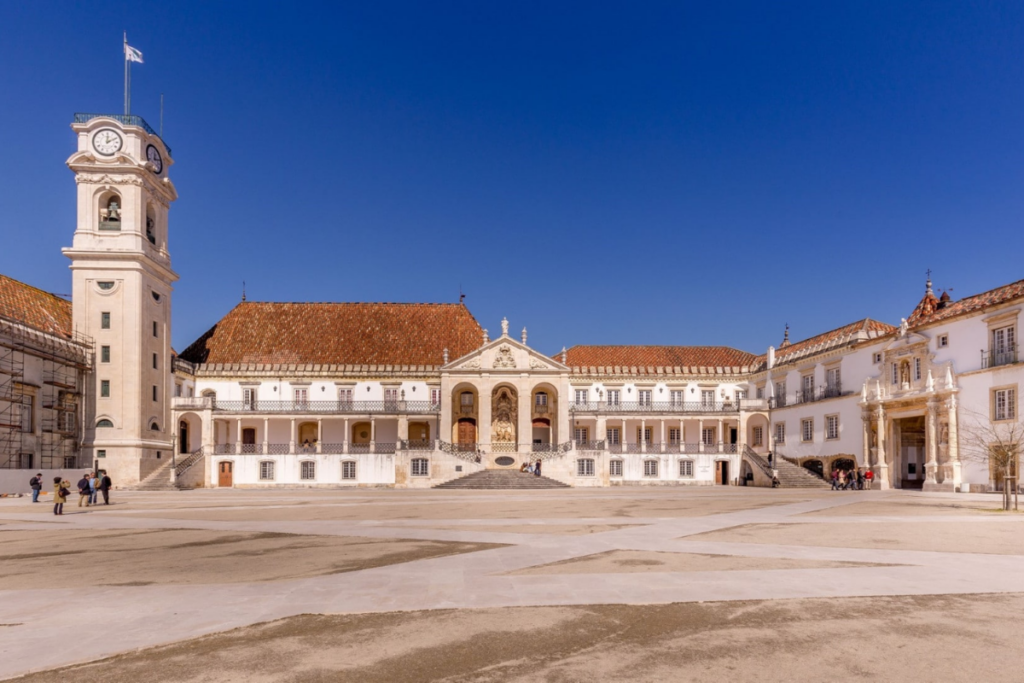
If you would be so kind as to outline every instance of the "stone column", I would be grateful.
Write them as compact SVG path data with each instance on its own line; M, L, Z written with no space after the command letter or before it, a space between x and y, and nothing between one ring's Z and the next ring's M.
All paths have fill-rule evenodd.
M647 452L646 431L646 422L645 418L641 418L641 422L639 435L640 449L640 453L643 454Z
M485 382L477 387L478 391L478 401L479 403L477 412L478 418L477 441L481 444L490 444L491 438L492 407L491 405L491 382Z
M517 428L516 440L517 446L517 452L530 452L532 444L532 392L528 389L519 386ZM548 408L554 400L556 396L548 396Z
M596 420L596 433L593 438L594 441L606 441L607 438L607 425L606 418L602 416L598 416Z
M322 453L323 430L322 425L322 418L318 417L317 422L317 428L318 426L317 435L316 451L318 454Z
M722 444L724 444L724 421L721 419L717 419L717 426L716 441L718 445L718 452L723 452L724 450Z
M242 451L241 443L242 445L242 422L240 417L236 421L236 441L235 452L240 455Z
M371 415L370 419L371 423L369 453L375 453L375 417Z
M269 418L264 417L264 427L262 451L264 455L269 453Z
M888 490L891 486L889 478L889 470L886 459L885 447L886 429L885 414L881 403L876 410L875 414L877 426L877 445L876 449L877 463L875 467L875 478L878 483L880 490Z
M344 431L342 443L342 452L347 454L349 452L348 447L349 440L350 436L349 425L349 421L348 417L344 417Z
M296 422L295 418L291 418L290 423L290 430L289 453L296 453L297 438Z
M959 492L962 485L962 472L961 461L959 456L957 405L956 394L950 396L947 405L948 413L947 417L948 423L948 432L947 439L948 457L952 467L953 490Z
M871 449L870 440L871 418L871 412L866 408L862 410L862 461L865 468L871 469Z
M926 424L926 479L924 485L924 489L931 489L937 485L937 478L936 473L938 465L937 459L938 447L938 430L937 425L938 401L934 398L930 398L927 403Z
M408 416L404 415L400 415L398 418L397 433L397 437L398 441L407 441L409 437L409 423Z

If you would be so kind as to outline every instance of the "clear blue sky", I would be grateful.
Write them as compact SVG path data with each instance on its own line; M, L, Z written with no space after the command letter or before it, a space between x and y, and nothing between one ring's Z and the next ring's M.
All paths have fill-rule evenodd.
M33 2L0 4L0 272L55 292L69 292L71 277L59 248L70 244L75 220L74 179L63 163L75 146L69 126L74 112L118 112L122 105L122 30L146 58L134 71L133 110L157 126L160 92L166 95L165 138L176 156L171 174L182 198L172 207L170 246L174 268L182 275L174 293L174 343L182 349L239 301L243 279L253 300L456 302L461 284L469 307L493 336L507 315L515 332L528 325L531 344L546 352L577 343L726 344L756 352L779 342L787 321L796 340L869 315L897 324L919 300L929 266L937 288L953 286L955 299L1024 277L1024 2L925 2L405 3Z

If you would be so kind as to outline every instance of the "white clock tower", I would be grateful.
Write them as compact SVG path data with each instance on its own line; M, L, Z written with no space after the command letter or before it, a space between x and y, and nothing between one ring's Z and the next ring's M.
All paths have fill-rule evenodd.
M77 150L66 162L75 175L78 193L77 225L72 246L62 252L72 260L73 288L73 323L76 330L92 337L95 347L94 370L86 390L82 452L90 464L107 471L117 486L135 484L171 460L173 426L170 422L171 306L172 284L179 278L172 269L168 249L168 210L178 195L167 174L172 162L169 148L140 116L76 114L72 128L78 136Z

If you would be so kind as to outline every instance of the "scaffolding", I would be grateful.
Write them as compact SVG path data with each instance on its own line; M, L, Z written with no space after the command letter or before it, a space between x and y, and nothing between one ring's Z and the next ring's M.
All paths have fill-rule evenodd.
M5 345L0 345L0 468L8 468L21 467L23 450L22 444L24 431L22 427L23 411L22 405L24 400L22 385L24 366L24 353L13 345Z
M65 360L48 357L43 360L43 384L41 405L43 412L41 423L42 438L40 452L40 466L45 469L74 468L78 466L77 458L78 448L78 406L80 402L79 369Z

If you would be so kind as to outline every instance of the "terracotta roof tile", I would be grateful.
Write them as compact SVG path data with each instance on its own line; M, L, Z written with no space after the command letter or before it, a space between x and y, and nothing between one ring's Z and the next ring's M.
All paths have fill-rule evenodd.
M963 298L958 301L947 303L940 308L940 301L932 294L927 294L915 308L908 320L908 324L913 327L917 327L973 312L1013 300L1024 296L1024 280L1020 280L976 295Z
M30 327L49 333L69 338L72 336L72 315L71 302L56 295L41 290L0 274L0 316L20 322Z
M655 374L655 368L671 368L675 366L682 368L712 367L735 368L753 365L758 356L734 348L718 346L671 346L625 345L597 346L577 345L567 350L567 365L571 367L602 366L610 369L614 366L622 366L632 368L632 372L636 374L638 366L651 374ZM553 358L560 359L560 354L553 354Z
M443 365L443 349L449 349L449 358L453 360L480 346L483 330L467 308L460 304L341 303L292 303L242 302L230 311L224 318L181 353L182 358L193 363L224 364L229 363L371 365Z
M896 332L897 328L886 323L869 318L865 318L824 333L787 345L776 350L776 363L789 362L815 353L854 342L871 339Z

